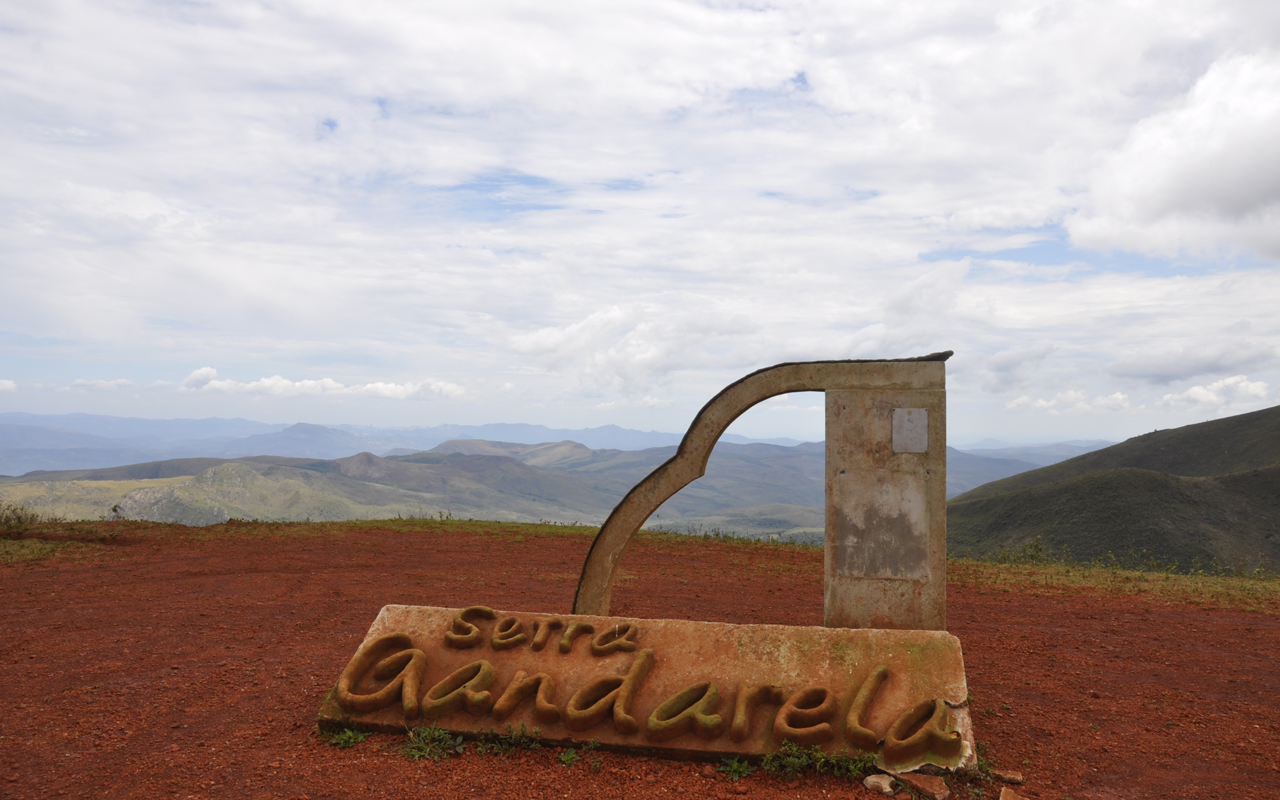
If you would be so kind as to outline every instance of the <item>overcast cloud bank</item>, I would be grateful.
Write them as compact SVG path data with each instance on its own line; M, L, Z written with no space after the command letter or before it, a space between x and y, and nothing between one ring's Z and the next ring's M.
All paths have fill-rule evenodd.
M678 432L722 385L775 361L916 355L948 348L952 435L1113 438L1276 403L1280 326L1280 6L1271 2L784 4L654 2L456 5L227 2L216 6L14 1L0 11L0 393L3 410L417 425L511 421L577 428L610 423ZM821 437L821 414L810 399L778 398L738 428L755 436Z

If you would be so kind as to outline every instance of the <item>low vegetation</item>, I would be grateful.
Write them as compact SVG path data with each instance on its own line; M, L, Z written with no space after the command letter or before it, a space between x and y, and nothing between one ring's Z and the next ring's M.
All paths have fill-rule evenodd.
M827 755L817 745L806 748L786 739L777 752L766 754L761 761L761 768L765 773L775 776L789 778L805 774L825 774L845 778L857 778L874 770L876 763L874 755L865 753L855 757L842 754Z
M1093 564L1115 560L1124 568L1159 571L1174 563L1180 573L1239 574L1280 562L1280 406L1136 437L1119 444L980 486L949 501L947 513L950 554L993 560L1003 551L1040 542L1063 563L1080 562ZM1143 550L1160 555L1154 570Z
M350 728L345 728L329 738L329 743L334 746L342 749L346 749L354 746L366 740L370 734Z
M402 755L412 760L428 759L434 761L439 761L465 752L466 746L462 737L432 725L415 727L408 735L401 749Z
M1111 595L1131 595L1137 599L1166 604L1190 604L1208 608L1230 608L1280 614L1280 576L1268 570L1237 571L1223 566L1217 574L1207 568L1184 573L1166 569L1157 571L1123 568L1118 560L1095 564L1080 564L1053 562L982 561L966 559L948 559L948 580L951 585L975 588L980 592L1020 592L1036 594L1073 594L1093 592Z
M1008 591L1069 593L1091 591L1134 595L1155 602L1196 604L1207 607L1228 607L1280 613L1280 577L1269 565L1193 561L1188 569L1139 550L1082 561L1067 551L1053 552L1038 539L1016 548L1002 548L987 559L949 558L948 579L954 585L971 586L983 591ZM339 536L354 532L378 532L393 536L481 536L512 543L543 538L595 536L595 526L451 519L443 517L336 522L288 523L239 520L203 527L135 521L68 522L35 517L25 510L9 511L7 518L19 533L0 538L0 564L33 562L49 558L82 559L109 556L120 543L171 539L196 542L232 538L314 537ZM729 531L703 530L695 535L642 530L639 539L664 548L698 547L707 544L766 555L771 548L813 553L814 580L821 580L821 548L735 536ZM806 570L803 560L786 565L788 569ZM771 560L757 559L766 570Z
M61 522L63 518L53 515L45 514L24 504L7 503L0 503L0 538L7 539L21 539L34 526L47 522Z
M1252 569L1262 565L1262 559L1280 560L1280 466L1220 476L1190 477L1132 468L1111 469L980 497L981 490L953 499L948 505L948 544L952 553L994 559L1002 549L1020 548L1039 540L1045 549L1068 559L1092 562L1114 553L1122 561L1130 551L1160 553L1161 567L1175 563L1183 573L1193 569L1193 563L1249 564ZM1148 568L1130 559L1126 566Z
M721 764L717 769L718 772L724 773L729 780L736 781L750 775L755 769L744 759L737 757L726 757L721 759Z
M542 745L539 740L542 731L538 728L529 729L522 722L518 731L509 723L505 733L492 732L478 738L476 745L476 752L482 754L494 754L506 756L518 750L527 749L540 749Z

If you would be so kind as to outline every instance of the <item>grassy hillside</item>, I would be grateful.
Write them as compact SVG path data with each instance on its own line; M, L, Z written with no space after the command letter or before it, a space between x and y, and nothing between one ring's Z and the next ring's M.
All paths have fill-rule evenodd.
M599 523L630 488L675 453L675 446L634 451L590 449L571 441L530 445L461 439L438 446L434 450L384 458L368 453L334 459L259 456L236 458L186 458L96 469L33 473L17 478L0 478L0 499L27 503L43 511L80 519L106 517L117 504L127 517L203 525L238 517L280 521L362 519L448 514L486 519ZM749 535L809 536L821 530L824 501L825 447L821 442L791 446L723 442L713 451L706 474L660 507L650 524L684 530L691 526L736 531ZM1031 468L1023 462L975 457L952 450L948 482L949 491Z
M1221 476L1191 477L1125 467L1095 471L1051 483L1042 483L988 497L974 491L948 503L948 548L951 555L993 556L1003 547L1014 550L1039 542L1053 558L1066 552L1076 560L1108 559L1108 553L1134 567L1136 561L1152 560L1162 565L1176 563L1185 570L1197 563L1259 566L1260 556L1272 571L1280 561L1280 465Z
M709 461L706 475L670 501L660 512L668 516L703 517L719 509L775 503L822 509L826 446L821 441L790 446L720 442ZM621 497L644 476L675 454L676 447L652 448L638 451L592 450L572 441L532 445L478 440L447 441L429 452L433 454L448 453L509 456L532 466L573 473L588 485ZM947 497L965 492L987 482L1035 469L1037 465L1016 459L987 457L948 448ZM420 458L420 454L393 458Z
M1131 468L1184 476L1211 476L1254 470L1280 463L1280 405L1271 408L1207 422L1154 432L1133 438L1119 444L1052 465L986 484L957 497L956 501L968 501L1003 494L1101 471L1119 468Z
M124 517L198 525L212 524L234 518L274 520L341 520L446 514L502 520L562 520L601 521L617 499L558 473L533 468L506 457L442 455L425 458L416 463L384 459L366 453L332 461L262 457L233 460L195 459L36 476L0 482L0 501L24 504L41 512L89 520L110 515L114 505Z
M797 544L822 545L825 535L825 509L821 506L813 507L779 503L769 503L761 505L725 508L706 514L684 516L673 519L657 515L649 521L649 530L688 534L720 534Z
M44 516L54 516L77 520L94 520L106 517L111 513L112 506L121 503L130 493L140 489L161 488L189 479L180 477L151 480L111 480L89 481L74 480L52 481L36 481L0 485L0 502L24 506Z

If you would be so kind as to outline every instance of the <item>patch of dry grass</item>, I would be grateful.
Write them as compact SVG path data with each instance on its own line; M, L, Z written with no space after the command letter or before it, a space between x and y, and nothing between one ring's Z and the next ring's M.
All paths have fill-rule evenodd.
M0 564L9 564L40 561L54 556L78 559L95 554L103 548L100 544L75 541L54 541L38 539L0 539Z
M1030 593L1070 594L1088 592L1129 596L1160 603L1191 604L1206 608L1228 608L1280 614L1280 579L1273 573L1259 573L1254 576L1217 576L1206 574L1178 574L1056 564L999 564L962 559L950 559L948 563L948 579L950 583L986 591L1014 591Z
M233 520L223 524L201 527L134 521L25 523L21 537L0 540L0 565L67 557L78 559L95 557L113 550L105 545L121 540L173 539L199 541L240 538L335 536L358 531L414 536L478 535L508 541L555 537L591 537L599 530L594 526L472 520L411 518L333 522L268 522ZM1280 614L1280 575L1260 572L1250 576L1172 573L1047 563L994 563L964 559L948 559L948 582L985 591L1072 594L1091 592L1130 596L1153 602L1197 605L1206 608L1230 608ZM736 551L734 572L773 574L811 571L821 580L821 552L820 548L749 539L694 536L642 530L638 538L666 549L695 548L707 544ZM777 561L769 556L780 549L795 552L797 547L813 555L813 564ZM636 576L624 570L619 579L624 582ZM555 577L576 581L577 574Z

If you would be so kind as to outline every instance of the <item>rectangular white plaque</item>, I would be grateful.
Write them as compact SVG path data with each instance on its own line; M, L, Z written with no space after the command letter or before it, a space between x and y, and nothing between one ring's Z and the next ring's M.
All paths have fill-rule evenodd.
M918 408L896 408L893 413L892 434L893 452L898 453L928 453L928 409Z

